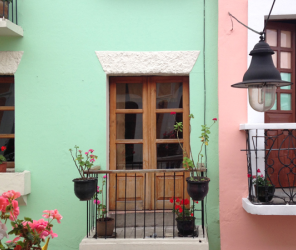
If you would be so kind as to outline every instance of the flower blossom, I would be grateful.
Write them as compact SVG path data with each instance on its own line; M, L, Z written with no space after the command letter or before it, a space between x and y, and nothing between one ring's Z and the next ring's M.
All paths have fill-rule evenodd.
M100 200L94 200L93 202L94 204L98 204L99 205L101 203Z
M11 208L9 209L10 215L9 219L12 221L16 220L20 212L19 209L18 205L18 201L14 200L12 200L11 204Z
M217 118L216 118L211 119L215 122L216 120L217 122Z
M249 178L253 175L250 174L248 174L248 178Z
M175 112L170 112L171 115L175 115L177 113Z
M101 191L99 190L100 188L98 185L97 188L97 192Z
M104 175L103 178L107 178L107 175Z
M89 149L89 152L93 153L95 151L93 149Z
M257 172L260 173L262 171L259 169L257 169Z
M9 200L13 200L19 198L21 196L20 192L17 192L13 190L9 190L9 191L3 193L2 195L3 197L8 199Z
M4 147L3 145L1 148L1 151L5 151L6 149L5 145Z
M6 212L6 208L9 204L9 203L8 199L1 196L0 199L0 211L4 212L5 213Z
M91 158L93 159L90 159L90 162L95 162L95 159Z

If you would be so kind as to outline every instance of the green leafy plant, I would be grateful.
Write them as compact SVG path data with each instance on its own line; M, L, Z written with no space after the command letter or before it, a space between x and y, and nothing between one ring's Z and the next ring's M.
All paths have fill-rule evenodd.
M193 211L193 205L188 208L185 206L188 206L190 203L189 199L185 198L186 199L181 199L177 197L173 197L170 199L170 203L174 204L174 206L172 210L177 216L177 219L182 220L191 220L193 217L194 216ZM195 201L196 204L198 204L198 201Z
M81 150L78 150L79 147L75 145L74 147L75 149L75 157L74 157L72 148L71 150L70 148L69 150L72 157L76 167L82 179L87 179L84 174L84 171L90 170L94 163L97 158L97 156L92 154L94 151L93 149L90 149L84 153L84 157Z
M183 167L187 170L191 170L191 180L194 180L194 175L199 176L199 166L202 166L203 160L203 153L202 155L203 146L208 146L209 140L210 128L217 122L217 118L212 118L213 122L211 126L203 125L201 125L202 129L201 130L201 136L199 136L202 142L200 150L198 154L198 160L196 165L195 165L192 154L191 149L190 147L189 154L187 152L184 148L180 142L179 137L179 133L184 131L183 130L183 123L181 122L176 122L174 126L174 130L177 132L177 136L179 143L180 146L183 152ZM189 117L189 121L194 118L194 114L190 114ZM171 115L175 115L176 113L171 111Z

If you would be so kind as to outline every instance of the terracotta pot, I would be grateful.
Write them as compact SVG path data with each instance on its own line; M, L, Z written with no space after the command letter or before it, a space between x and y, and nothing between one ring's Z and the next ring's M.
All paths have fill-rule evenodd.
M111 218L107 217L105 218L101 218L97 220L97 236L112 236L115 225L115 222L114 218Z
M81 200L79 201L86 201L91 199L95 193L97 189L97 178L92 178L84 179L78 178L73 180L74 184L74 192L76 196Z
M5 2L4 7L4 11L3 8L3 1L0 1L0 18L4 17L3 16L3 10L4 12L4 16L7 20L8 16L8 2Z
M177 228L180 234L184 236L193 235L194 233L195 226L194 223L195 217L186 217L182 218L178 218L176 219L177 223Z
M6 172L7 168L7 162L2 162L4 163L0 164L0 172Z
M208 184L209 186L210 179L206 177L194 177L194 179L192 181L190 176L186 178L187 184L187 192L191 198L195 201L200 201L204 199L204 197L207 195L209 188Z

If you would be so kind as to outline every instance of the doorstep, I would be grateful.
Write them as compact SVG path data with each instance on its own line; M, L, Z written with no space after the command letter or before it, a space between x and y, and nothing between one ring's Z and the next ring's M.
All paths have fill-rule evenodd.
M181 248L188 250L209 250L209 245L206 230L205 228L205 237L203 237L202 229L200 225L199 230L199 236L194 238L188 237L180 237L152 238L148 237L143 239L144 238L128 238L124 239L120 238L114 239L116 238L98 238L96 239L92 237L94 233L88 238L86 237L82 240L79 246L79 250L95 250L99 249L110 250L152 250L178 250ZM142 229L141 228L137 228L137 231Z

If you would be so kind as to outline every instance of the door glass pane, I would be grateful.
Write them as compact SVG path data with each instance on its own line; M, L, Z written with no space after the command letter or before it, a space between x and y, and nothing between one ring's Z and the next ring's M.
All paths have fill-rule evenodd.
M170 143L166 144L157 144L157 169L165 169L180 168L184 167L182 166L183 156L182 149L179 143Z
M14 118L15 112L13 111L0 111L0 134L14 134Z
M287 81L291 82L291 73L285 73L281 72L280 75L281 73L281 77L283 81ZM279 87L282 89L291 89L291 85L287 86Z
M281 31L281 47L290 48L291 48L291 32L289 31Z
M0 86L0 106L14 106L14 84L12 83L1 83Z
M0 151L0 155L4 155L4 156L8 162L15 161L15 155L14 151L15 151L14 143L14 139L8 139L4 138L6 139L0 139L0 147L5 146L6 148L6 150L4 151Z
M142 114L116 114L116 138L119 139L142 139L143 137L143 129L142 118Z
M168 113L162 114L158 113L157 115L156 113L156 138L159 139L177 139L177 133L174 129L174 124L175 126L176 122L182 122L183 120L183 113L179 113L173 114ZM178 137L181 138L183 138L183 133L178 133Z
M140 83L126 83L128 84L117 83L116 86L116 108L119 109L142 109L142 84Z
M275 98L275 102L273 106L270 110L277 110L277 94L276 92Z
M182 108L182 95L183 97L182 83L157 83L156 86L156 109L178 108Z
M277 67L277 51L274 51L274 54L272 54L272 59L275 67Z
M281 68L291 69L291 53L289 52L283 52L279 53L281 54Z
M117 144L116 147L116 169L119 170L143 169L143 145L141 144Z
M281 93L280 96L281 106L281 110L291 110L291 94L283 93Z
M275 30L267 29L266 32L266 42L271 46L275 46L276 48L277 44L277 31Z

